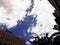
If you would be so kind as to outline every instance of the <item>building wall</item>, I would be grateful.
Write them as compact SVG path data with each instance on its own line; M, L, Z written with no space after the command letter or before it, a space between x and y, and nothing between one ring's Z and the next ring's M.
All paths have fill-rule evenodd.
M3 45L25 45L25 40L21 38L17 37L12 34L5 31L0 30L0 43L3 43L2 44ZM0 45L1 45L1 44L0 44Z

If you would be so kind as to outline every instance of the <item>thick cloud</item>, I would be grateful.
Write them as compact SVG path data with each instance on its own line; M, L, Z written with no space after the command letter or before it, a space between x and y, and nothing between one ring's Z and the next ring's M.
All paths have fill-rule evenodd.
M31 1L29 0L23 0L25 1L19 0L0 0L0 23L5 23L6 24L8 28L10 28L16 25L18 20L23 20L23 19L25 16L27 12L26 11L27 7L28 9L29 7L31 4L30 5Z
M0 0L0 28L2 25L2 29L5 28L3 29L7 29L7 28L11 31L16 35L21 37L25 37L23 38L28 39L29 37L39 35L43 33L47 33L47 32L51 34L52 33L56 32L54 31L53 30L54 25L56 25L56 22L54 21L55 17L53 15L55 8L46 0ZM36 34L37 35L32 35L32 34ZM28 36L28 37L27 38L27 36Z

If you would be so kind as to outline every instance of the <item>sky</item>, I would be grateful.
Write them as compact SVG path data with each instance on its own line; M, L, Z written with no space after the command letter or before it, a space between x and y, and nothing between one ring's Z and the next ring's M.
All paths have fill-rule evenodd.
M54 22L55 17L53 15L55 8L47 1L49 0L0 0L0 29L4 30L8 30L12 32L13 32L13 34L26 40L27 40L36 36L37 36L43 37L45 33L49 33L49 38L51 35L52 34L55 32L58 32L52 28L55 26L53 25L57 25L55 21ZM27 45L30 43L25 44ZM42 36L41 35L42 33Z

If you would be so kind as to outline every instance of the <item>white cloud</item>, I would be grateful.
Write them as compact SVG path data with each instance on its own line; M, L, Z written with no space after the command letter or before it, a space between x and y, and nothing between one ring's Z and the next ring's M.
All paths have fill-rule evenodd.
M8 28L14 27L13 26L15 26L17 23L18 20L23 20L23 17L25 17L25 15L27 12L25 12L27 8L29 8L31 4L31 0L24 0L22 1L22 0L4 0L4 2L0 3L0 4L2 4L2 5L0 5L0 23L5 23L7 25ZM52 30L53 26L56 25L56 22L54 21L55 17L53 16L53 14L52 14L54 12L55 8L47 0L42 0L40 1L40 0L34 0L34 7L31 13L28 13L28 15L31 15L32 14L32 15L34 14L37 15L37 18L36 19L37 19L37 25L35 27L32 27L32 31L30 31L36 33L38 36L40 33L42 33L42 32L45 33L47 31L47 32L52 32L52 31L49 31ZM50 30L47 30L50 29ZM6 1L8 1L6 2ZM1 1L1 0L0 0ZM3 0L2 1L3 1ZM8 4L8 5L7 5ZM28 32L29 32L29 31Z
M29 0L22 0L24 1L20 0L4 0L0 1L1 3L2 1L2 5L0 2L1 5L0 6L0 23L5 23L6 24L8 28L10 28L16 25L18 20L23 20L23 16L24 18L27 12L25 12L27 8L29 8L31 1Z
M37 18L37 24L34 28L33 26L31 32L33 33L37 33L35 34L39 35L43 33L47 33L48 32L49 33L50 31L50 34L56 31L53 31L54 24L55 25L57 25L55 21L54 22L55 17L53 15L55 8L47 1L49 0L40 0L42 1L38 0L34 0L35 4L33 9L31 13L29 14L36 14L37 16L36 20Z

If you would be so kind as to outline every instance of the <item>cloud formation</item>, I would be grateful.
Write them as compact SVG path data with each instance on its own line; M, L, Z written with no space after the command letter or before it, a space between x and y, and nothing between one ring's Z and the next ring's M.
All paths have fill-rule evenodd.
M48 32L48 33L51 32L51 33L56 31L53 31L53 27L54 27L54 25L56 25L56 22L54 21L55 17L53 16L54 10L56 9L48 2L48 0L0 0L0 26L1 24L6 25L7 28L12 30L13 29L17 30L20 29L20 27L24 27L24 29L22 28L21 29L27 33L35 33L35 34L40 35L41 33L47 33ZM30 25L33 25L33 23L29 23L29 21L31 22L31 21L34 22L36 18L36 25L35 26L30 26ZM20 30L16 32L16 31L14 33L18 33L18 36L19 36L19 34L20 34L21 30ZM31 18L32 15L32 19L30 21L29 18ZM18 21L22 21L20 23L17 23ZM28 18L27 20L25 20L25 18ZM21 25L20 23L23 22ZM18 25L20 26L19 28ZM22 36L22 35L21 36L23 37L24 35ZM27 34L30 35L30 34ZM35 17L37 17L35 18ZM26 21L24 22L24 21ZM28 23L28 25L27 24ZM48 29L50 29L48 30ZM30 16L30 17L29 17ZM33 20L34 19L34 20ZM20 25L19 25L20 24ZM24 25L23 24L24 24ZM22 26L23 25L23 26ZM30 26L30 27L29 26ZM51 30L52 30L52 31ZM19 32L20 31L20 32ZM19 32L19 33L18 32ZM22 34L22 33L21 34ZM24 34L24 33L23 33Z
M37 19L36 17L37 21L37 23L35 27L32 27L32 28L31 32L36 33L38 35L45 33L50 33L50 34L55 32L57 31L53 30L54 25L57 25L55 21L54 22L55 17L53 15L55 8L47 1L49 0L40 0L42 1L38 0L34 0L34 7L30 14L30 15L33 14L37 15Z
M29 7L31 4L30 5L31 1L30 0L26 0L22 1L23 0L0 0L0 22L1 24L5 23L6 24L8 28L10 28L16 25L18 20L23 20L23 19L25 16L27 12L26 11L27 7L28 9Z

